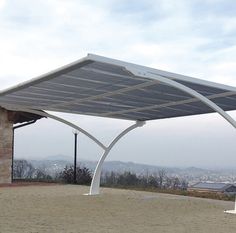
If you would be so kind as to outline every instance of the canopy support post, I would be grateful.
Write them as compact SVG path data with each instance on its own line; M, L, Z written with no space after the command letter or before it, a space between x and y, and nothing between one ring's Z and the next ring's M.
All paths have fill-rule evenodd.
M90 189L89 195L98 195L99 193L100 184L100 180L102 168L103 163L109 153L116 143L125 135L132 130L138 127L142 127L145 123L146 122L138 121L137 122L126 129L117 136L104 151L104 152L99 161L96 167L93 177Z
M235 203L234 210L226 210L223 212L231 214L236 214L236 194L235 197Z

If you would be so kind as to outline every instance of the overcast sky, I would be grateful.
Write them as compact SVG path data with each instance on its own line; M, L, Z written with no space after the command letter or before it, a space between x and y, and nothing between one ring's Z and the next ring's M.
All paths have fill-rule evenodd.
M95 1L69 0L65 1L55 0L20 0L0 0L0 80L2 89L37 76L83 57L88 53L92 53L136 63L229 85L236 86L236 0L178 0L146 0L142 1L132 0L107 0ZM217 168L222 167L236 167L236 130L217 114L176 118L149 122L142 128L138 128L120 141L112 151L107 160L114 160L129 161L166 166L192 166ZM63 154L73 157L73 138L72 129L54 121L42 119L34 125L16 131L15 156L29 158L44 158L51 155ZM106 143L110 142L112 138L131 123L127 121L63 114L58 114L80 125ZM79 138L79 156L84 159L97 160L102 152L95 144L80 133ZM229 113L236 119L236 112Z

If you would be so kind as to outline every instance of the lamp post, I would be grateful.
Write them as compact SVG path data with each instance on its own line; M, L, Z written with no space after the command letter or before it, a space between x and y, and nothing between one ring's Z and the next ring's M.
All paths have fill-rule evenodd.
M76 181L76 177L77 163L77 143L78 135L78 131L73 131L74 137L74 169L73 180L74 184L78 183Z

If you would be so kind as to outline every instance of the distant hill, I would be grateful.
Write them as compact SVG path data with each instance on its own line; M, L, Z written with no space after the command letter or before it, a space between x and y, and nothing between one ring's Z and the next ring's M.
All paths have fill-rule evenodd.
M166 168L162 167L143 164L139 164L131 162L111 161L105 161L103 165L103 171L110 172L112 171L121 173L125 171L128 171L133 172L138 174L153 173L157 172L162 169L167 170L171 170L169 169L171 168ZM43 160L27 160L32 163L34 167L39 168L43 168L50 171L50 173L54 173L61 170L66 166L74 165L72 159L67 159L67 157L65 156L50 156ZM77 163L81 166L84 166L88 168L93 171L94 171L98 161L81 160ZM179 170L175 168L175 169L170 169L172 170Z
M166 172L177 173L178 173L182 170L179 168L174 168L159 166L143 164L136 163L132 162L112 161L105 161L103 165L103 171L112 172L110 171L121 172L128 171L133 172L138 174L153 173L157 172L161 170L165 170ZM30 162L36 167L39 167L50 168L53 170L60 170L69 165L73 165L73 159L67 156L61 155L54 155L56 156L51 156L47 157L43 160L27 160ZM92 161L81 159L78 162L79 165L88 167L90 170L94 171L97 164L97 161ZM198 170L198 167L193 170Z
M133 162L132 162L112 161L105 161L103 165L103 170L106 171L110 172L113 171L123 173L121 172L128 171L133 172L139 174L151 173L155 173L163 169L169 172L171 171L172 172L179 170L178 168L172 168L160 166L151 165L135 163ZM82 160L80 163L85 166L91 168L89 169L94 170L96 166L97 162L93 161L90 161Z

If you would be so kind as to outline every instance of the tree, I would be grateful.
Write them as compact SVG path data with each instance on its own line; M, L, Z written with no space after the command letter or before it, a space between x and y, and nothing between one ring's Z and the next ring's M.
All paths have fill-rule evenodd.
M117 181L118 184L121 185L133 186L138 184L139 182L139 180L135 173L128 172L124 172L124 173L119 175Z
M173 188L172 187L172 178L170 177L166 177L166 180L164 188L169 189Z
M174 177L172 183L173 181L173 185L172 188L174 189L178 189L179 188L181 183L180 182L179 178L178 177Z
M187 190L188 186L188 182L184 179L182 179L181 182L181 189L183 190Z
M158 171L158 175L159 187L162 188L163 188L163 183L166 176L166 173L164 169L160 169L162 170Z
M47 174L45 170L38 168L37 170L36 168L34 175L34 179L44 181L48 181L52 180L52 177L48 174Z
M91 171L88 168L84 167L80 168L81 167L77 167L76 172L76 183L79 184L83 185L87 185L91 183L92 179ZM59 174L60 179L67 183L74 183L74 167L72 166L66 166L63 171Z
M107 172L101 177L101 181L103 181L100 183L105 184L111 186L113 186L117 184L117 178L118 180L117 175L115 172L111 171L112 172Z
M77 172L76 175L76 179L77 183L82 185L86 185L91 183L92 179L91 171L87 168L85 167L81 167L83 168L78 167L76 171Z
M158 187L158 178L156 176L152 175L150 176L149 177L148 182L148 186L153 187Z
M17 178L20 179L26 178L28 179L33 178L33 177L35 170L35 169L32 164L25 160L15 160L13 164L13 177L17 179Z

